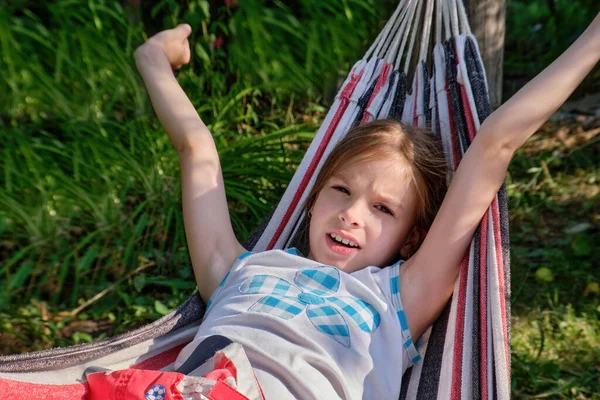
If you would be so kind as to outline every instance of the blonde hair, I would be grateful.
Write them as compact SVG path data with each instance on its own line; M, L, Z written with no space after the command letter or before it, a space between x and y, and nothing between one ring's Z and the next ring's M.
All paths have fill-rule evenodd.
M402 162L406 162L409 168L409 177L413 183L416 190L417 202L412 229L422 229L427 231L433 222L445 194L446 186L447 163L444 157L443 150L440 138L432 132L425 129L403 124L393 120L377 120L351 129L332 151L322 167L313 187L306 200L304 207L310 213L320 192L324 187L327 181L341 168L364 162L387 160ZM413 252L420 246L419 242Z

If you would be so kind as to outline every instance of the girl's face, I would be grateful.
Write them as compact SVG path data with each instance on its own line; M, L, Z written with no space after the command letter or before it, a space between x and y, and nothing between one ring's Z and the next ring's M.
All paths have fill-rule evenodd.
M410 234L416 203L416 195L414 186L409 177L407 167L399 161L376 161L359 163L348 167L342 168L327 181L324 187L319 193L313 207L309 231L310 249L309 258L324 264L333 266L348 273L370 266L384 267L394 259ZM346 243L339 243L340 239Z

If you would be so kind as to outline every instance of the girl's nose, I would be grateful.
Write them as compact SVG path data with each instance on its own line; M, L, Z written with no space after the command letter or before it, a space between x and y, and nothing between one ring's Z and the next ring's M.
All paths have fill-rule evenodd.
M362 227L364 224L364 217L363 215L364 211L362 206L356 201L349 205L340 212L339 215L340 220L346 225L353 227Z

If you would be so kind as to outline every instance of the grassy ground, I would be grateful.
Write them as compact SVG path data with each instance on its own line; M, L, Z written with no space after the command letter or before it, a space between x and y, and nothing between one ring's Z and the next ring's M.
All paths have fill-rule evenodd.
M92 1L75 11L67 0L52 2L50 23L19 9L10 14L0 9L0 92L9 94L0 98L0 316L0 353L5 354L87 342L118 334L155 319L173 309L193 292L194 285L183 232L177 157L153 115L130 55L144 37L140 26L128 22L123 9L107 7L104 1ZM512 377L514 398L599 398L600 388L600 276L595 255L600 249L600 121L585 115L548 123L517 155L507 177L511 222L512 266ZM210 43L215 37L206 26L207 33L196 41L194 65L179 75L180 82L215 136L222 162L234 226L242 239L277 201L326 109L322 100L293 92L276 91L224 73L226 55ZM340 68L360 56L338 52ZM310 92L328 77L311 77L317 82ZM599 87L597 72L589 87ZM266 21L254 16L254 24Z
M508 181L509 205L511 213L512 275L512 361L513 395L517 398L524 398L534 394L536 398L597 398L600 391L600 300L600 275L595 255L600 249L600 166L597 161L600 155L600 120L589 120L584 115L578 119L547 123L539 133L519 153L511 166Z

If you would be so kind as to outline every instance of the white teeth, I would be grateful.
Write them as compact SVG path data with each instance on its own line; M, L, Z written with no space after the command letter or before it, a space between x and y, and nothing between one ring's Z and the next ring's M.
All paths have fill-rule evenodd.
M352 247L358 247L358 245L352 241L342 238L341 236L331 232L330 237L336 241L345 245L348 245Z

